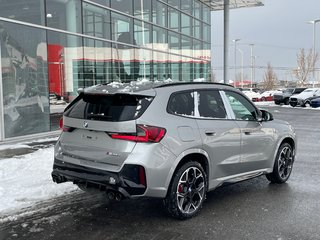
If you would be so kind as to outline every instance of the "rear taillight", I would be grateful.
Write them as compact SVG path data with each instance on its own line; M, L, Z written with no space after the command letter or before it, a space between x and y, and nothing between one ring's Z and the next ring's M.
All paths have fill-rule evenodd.
M63 121L63 117L61 117L59 121L59 128L64 132L71 132L75 129L74 128L70 127L64 125Z
M62 129L63 127L63 117L61 117L59 121L59 128Z
M158 127L145 125L137 125L136 128L136 133L132 134L133 133L112 133L110 134L111 138L131 141L138 142L150 142L157 143L161 141L161 140L164 136L166 132L166 129Z

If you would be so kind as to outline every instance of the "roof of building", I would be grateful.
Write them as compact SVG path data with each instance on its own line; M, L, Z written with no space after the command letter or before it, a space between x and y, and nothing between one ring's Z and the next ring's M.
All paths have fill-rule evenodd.
M263 6L264 4L264 0L229 0L229 7L230 9L248 7ZM209 6L211 6L210 7L212 11L223 10L224 6L224 0L199 0L202 2Z

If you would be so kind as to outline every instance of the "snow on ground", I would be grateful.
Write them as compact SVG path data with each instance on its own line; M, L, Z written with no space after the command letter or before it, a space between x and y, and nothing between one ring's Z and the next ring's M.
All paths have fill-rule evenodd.
M21 156L4 159L0 159L0 221L2 217L7 216L24 208L32 207L39 202L66 194L76 190L78 188L71 183L57 184L52 181L51 176L53 161L53 147L40 149L35 152Z

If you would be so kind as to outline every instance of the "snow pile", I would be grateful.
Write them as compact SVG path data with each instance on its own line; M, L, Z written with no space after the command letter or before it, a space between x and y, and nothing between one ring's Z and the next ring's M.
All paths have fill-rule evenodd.
M51 180L51 174L53 162L53 147L42 149L35 152L18 157L16 157L5 159L0 159L0 218L9 213L12 212L18 211L23 208L32 207L35 203L62 195L68 193L77 189L77 187L71 183L57 184Z

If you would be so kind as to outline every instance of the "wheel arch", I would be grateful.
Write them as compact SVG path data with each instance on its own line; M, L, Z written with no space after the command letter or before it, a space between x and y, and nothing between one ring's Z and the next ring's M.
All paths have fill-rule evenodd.
M167 189L168 190L172 181L173 175L177 172L179 168L187 162L192 161L198 162L202 167L205 172L206 175L207 187L209 182L210 168L210 163L208 154L203 150L201 149L194 149L183 153L179 155L177 159L170 170L166 183Z
M282 144L287 143L291 146L294 152L294 156L295 156L296 146L296 142L293 137L289 136L284 137L282 140L279 141L279 142L276 149L273 159L273 163L274 165L274 161L275 161L278 150Z

